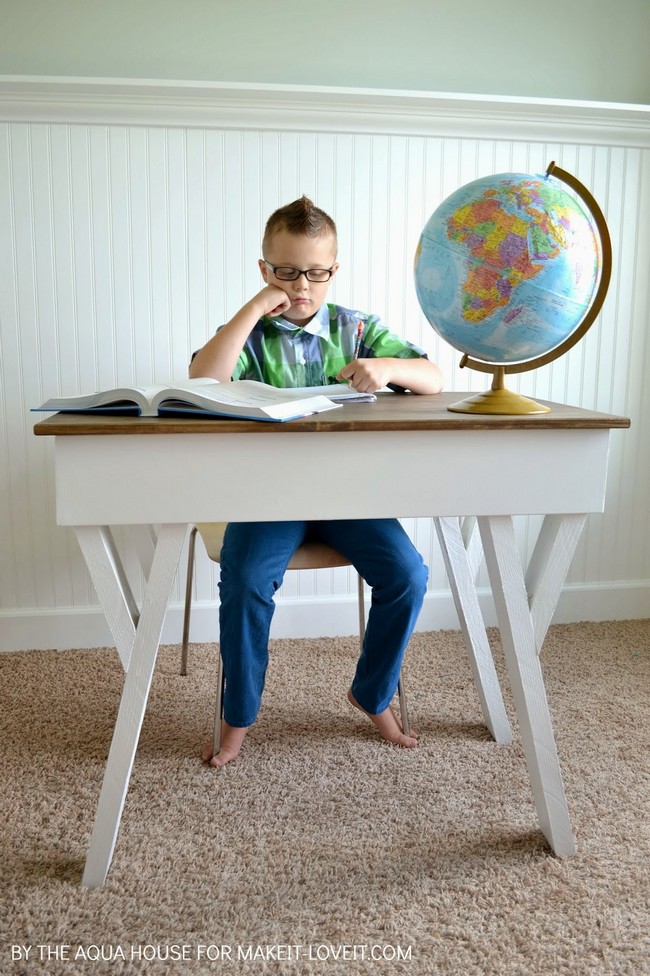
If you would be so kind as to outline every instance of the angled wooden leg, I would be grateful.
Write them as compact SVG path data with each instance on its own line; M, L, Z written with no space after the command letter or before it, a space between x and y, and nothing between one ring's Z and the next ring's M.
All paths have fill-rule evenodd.
M114 542L109 526L82 526L75 528L75 533L87 567L115 643L124 671L128 670L139 617L139 611Z
M134 547L142 570L145 578L148 579L152 564L157 540L157 536L154 527L150 525L134 525L129 527L128 532L128 538Z
M485 722L495 741L502 743L511 742L512 735L497 676L474 583L476 565L469 559L458 518L436 517L434 521L459 619L467 648L471 667Z
M541 668L538 656L534 628L522 569L517 549L512 518L505 516L478 518L484 552L494 598L504 654L509 675L540 827L556 855L572 855L575 849Z
M82 882L85 886L98 887L104 883L111 862L147 702L166 610L187 528L186 524L174 524L161 527L153 559L134 642L106 767ZM110 562L105 568L106 573L110 567Z
M472 579L476 579L483 560L483 553L477 519L475 516L467 516L460 519L459 520L463 542L466 551Z
M538 655L554 613L573 557L586 520L586 514L575 515L547 515L544 519L525 577Z

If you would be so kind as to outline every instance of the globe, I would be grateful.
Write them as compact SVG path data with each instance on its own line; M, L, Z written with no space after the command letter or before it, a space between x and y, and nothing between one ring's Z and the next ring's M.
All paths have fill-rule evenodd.
M602 306L611 273L611 247L605 221L595 199L577 179L552 163L542 177L511 172L484 177L458 188L435 210L422 231L415 257L415 284L418 300L427 320L443 339L464 354L460 364L495 374L491 392L450 407L473 412L518 413L546 412L549 408L505 390L504 374L541 366L567 351L586 331ZM564 187L568 186L578 194L578 199Z

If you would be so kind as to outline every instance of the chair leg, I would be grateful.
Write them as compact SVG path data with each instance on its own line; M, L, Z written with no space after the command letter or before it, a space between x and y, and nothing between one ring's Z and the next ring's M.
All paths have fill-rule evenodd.
M221 733L223 710L223 700L225 681L225 676L223 668L223 663L220 650L217 650L217 693L214 724L213 749L213 756L219 753L221 746Z
M364 585L364 581L361 575L358 573L358 604L359 626L359 631L360 647L362 648L365 635L365 608Z
M405 735L410 736L410 726L405 688L404 687L403 670L400 674L400 679L398 683L398 692L402 729Z
M188 559L183 627L180 674L183 676L187 674L187 666L188 648L192 593L194 562L197 529L195 525L191 531L189 539Z

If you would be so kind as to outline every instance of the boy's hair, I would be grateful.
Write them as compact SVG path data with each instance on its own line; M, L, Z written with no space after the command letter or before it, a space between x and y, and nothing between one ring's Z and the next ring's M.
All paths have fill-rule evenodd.
M327 213L315 205L306 195L300 198L276 210L269 218L266 224L262 245L264 251L274 235L283 230L296 235L300 234L311 237L331 236L337 248L337 232L335 223Z

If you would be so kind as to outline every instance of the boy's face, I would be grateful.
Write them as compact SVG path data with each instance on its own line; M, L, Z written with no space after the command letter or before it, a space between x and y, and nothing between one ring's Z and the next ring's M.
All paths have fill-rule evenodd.
M332 269L332 277L340 267L336 261L336 246L334 238L330 235L313 237L281 230L272 237L265 250L264 258L275 267L287 267L301 270ZM309 281L302 273L295 281L280 280L274 273L261 259L259 265L263 277L266 283L280 288L287 294L291 302L291 307L283 317L295 325L304 326L311 320L325 300L332 279L322 282Z

